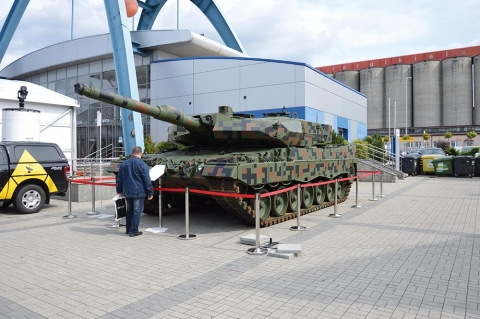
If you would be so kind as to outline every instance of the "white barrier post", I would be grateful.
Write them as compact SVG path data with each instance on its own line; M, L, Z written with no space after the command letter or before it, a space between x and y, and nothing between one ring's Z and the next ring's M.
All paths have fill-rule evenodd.
M385 195L383 193L383 179L384 173L385 172L381 171L380 176L380 194L376 196L380 198L385 198Z
M72 215L71 202L71 184L72 176L69 176L68 183L68 215L63 216L62 218L67 219L73 219L78 217L76 215Z
M92 195L91 193L92 199L92 210L89 212L87 212L87 215L99 215L100 213L96 211L95 204L96 199L95 196L95 178L92 174L91 178L92 186ZM92 167L92 171L93 173L93 169Z
M255 217L256 243L256 247L254 248L249 248L247 251L248 254L255 255L263 255L267 253L268 249L260 247L260 194L256 192L255 197Z
M149 232L156 233L161 232L165 232L169 229L162 226L162 193L160 189L159 189L158 193L159 199L159 227L148 228L144 231ZM159 182L159 188L161 188L161 184Z
M178 236L178 239L185 240L191 240L196 239L196 235L194 234L190 234L189 231L189 189L187 186L185 189L185 221L186 233Z
M337 213L337 208L338 190L338 179L335 179L335 187L334 198L335 196L334 205L334 212L333 214L329 214L329 217L338 218L342 217L342 215Z
M301 207L301 185L299 184L297 184L297 226L294 226L290 227L290 230L295 231L302 231L306 230L306 227L300 225Z
M363 206L358 205L358 199L359 183L359 177L357 174L356 179L356 201L355 205L350 206L353 208L360 208Z
M376 199L375 196L375 183L374 179L375 171L372 171L372 198L368 199L371 201L378 201L377 197Z

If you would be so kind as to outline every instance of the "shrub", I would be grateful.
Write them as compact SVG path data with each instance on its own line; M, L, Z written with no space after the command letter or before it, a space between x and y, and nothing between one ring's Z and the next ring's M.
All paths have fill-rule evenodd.
M437 147L442 149L446 152L450 147L450 143L448 141L444 140L439 140L437 143Z

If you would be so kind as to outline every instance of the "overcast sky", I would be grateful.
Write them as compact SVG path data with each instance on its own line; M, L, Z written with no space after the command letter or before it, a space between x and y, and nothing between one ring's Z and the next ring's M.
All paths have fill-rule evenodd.
M314 67L432 51L480 45L480 0L444 0L440 1L426 0L389 0L361 0L355 1L335 0L215 0L242 43L249 56L303 62ZM1 64L0 69L22 56L28 53L53 44L70 40L71 34L71 0L31 0ZM75 0L73 37L78 38L108 32L103 0ZM189 0L180 0L180 29L188 29L219 42L220 38L207 19ZM168 0L156 20L154 29L176 29L177 0ZM0 0L0 25L3 25L14 0ZM133 20L137 24L141 8Z

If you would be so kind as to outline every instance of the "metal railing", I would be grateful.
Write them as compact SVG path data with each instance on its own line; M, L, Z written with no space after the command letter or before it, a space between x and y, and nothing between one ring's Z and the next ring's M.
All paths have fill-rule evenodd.
M107 169L110 165L113 160L117 160L119 157L115 157L111 158L102 158L100 161L100 158L86 158L70 159L69 162L71 166L72 176L83 176L87 177L100 176L110 176L114 175L108 172L107 173Z
M366 160L373 164L374 167L391 172L397 173L401 173L401 165L403 156L400 154L398 158L399 162L399 170L396 170L396 164L395 166L396 158L396 154L390 151L383 148L380 148L370 144L353 143L357 148L357 158ZM363 147L363 151L358 151ZM359 154L362 157L358 157Z
M114 144L110 144L106 146L86 156L85 155L85 159L90 159L109 158L116 158L124 154L124 148L122 147L115 147Z

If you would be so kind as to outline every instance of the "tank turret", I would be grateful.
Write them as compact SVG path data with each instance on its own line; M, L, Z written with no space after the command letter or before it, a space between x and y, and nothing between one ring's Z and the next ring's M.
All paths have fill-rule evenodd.
M212 145L228 143L239 144L266 144L274 146L286 146L309 147L326 145L330 143L332 138L332 127L330 126L289 117L289 113L285 112L264 114L264 118L256 118L250 114L244 114L234 113L230 106L219 106L218 113L213 113L190 116L171 106L164 105L160 106L154 106L110 92L103 92L97 88L78 83L74 86L76 92L87 97L151 116L155 119L173 124L169 129L168 136L170 141L186 145Z
M255 206L253 201L239 197L211 196L227 212L232 214L245 223L254 224L256 214L260 215L261 225L268 226L297 217L299 202L302 215L346 200L351 186L351 181L340 181L336 192L333 184L302 187L299 199L295 184L314 183L356 175L357 162L354 145L332 145L332 126L303 120L284 111L264 114L262 118L256 118L250 114L235 113L230 106L220 106L217 112L195 115L188 115L171 106L153 106L109 92L103 92L96 88L76 83L75 90L78 94L134 111L149 115L158 120L173 124L168 131L169 140L188 147L157 154L144 155L143 159L149 166L164 165L165 171L160 180L162 188L189 188L226 193L241 194L265 193L290 188L287 192L280 192L274 195L261 198L260 211L256 212L251 208ZM171 209L181 208L185 202L183 194L162 192L162 202ZM145 213L158 215L158 195L144 211ZM116 173L122 158L110 164L108 171ZM204 196L199 195L198 203L205 205Z

